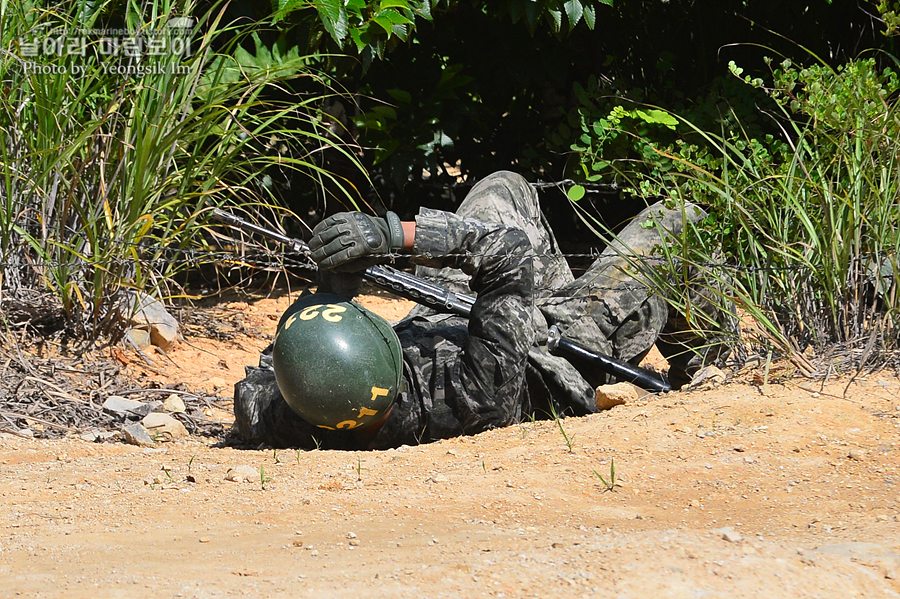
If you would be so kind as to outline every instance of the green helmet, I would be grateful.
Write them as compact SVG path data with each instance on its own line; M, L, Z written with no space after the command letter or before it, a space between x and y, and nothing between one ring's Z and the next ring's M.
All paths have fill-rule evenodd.
M402 365L401 347L397 335L386 320L359 305L340 296L329 294L311 294L296 301L283 315L276 334L272 357L277 384L288 405L307 422L328 429L348 429L363 428L379 421L388 413L400 388Z

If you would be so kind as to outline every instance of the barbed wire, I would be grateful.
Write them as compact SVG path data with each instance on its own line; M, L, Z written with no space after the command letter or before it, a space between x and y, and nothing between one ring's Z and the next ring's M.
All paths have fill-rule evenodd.
M121 241L115 242L132 246L148 251L180 254L186 257L173 262L183 264L240 263L269 266L288 266L316 270L318 266L303 253L270 250L256 253L240 253L221 250L202 250L161 246L151 246ZM174 260L169 256L140 258L128 257L112 257L91 260L82 258L65 261L13 261L0 262L0 268L21 267L49 268L68 267L82 267L162 263L171 264ZM815 265L803 264L772 266L757 266L723 262L709 262L689 261L691 266L738 271L759 272L809 270L816 270ZM487 253L452 253L436 255L387 253L389 254L371 254L373 258L384 258L389 261L419 257L452 258L482 258L502 255ZM598 252L575 253L535 253L530 255L537 258L598 259L604 254ZM680 259L658 256L624 255L626 261L650 264L678 263ZM849 259L850 262L876 262L891 255L886 253L861 255ZM606 257L616 257L616 254L607 254Z
M106 238L105 242L131 247L146 252L162 254L156 257L137 258L120 256L97 259L78 258L66 261L0 261L0 268L21 267L49 268L149 264L161 262L169 264L174 262L180 264L239 263L272 267L287 266L312 270L318 269L315 262L304 253L266 248L249 253L224 249L205 250L146 244ZM748 265L730 262L700 261L687 260L690 265L703 268L750 272L788 272L800 270L817 270L816 266L808 264L793 264L764 266ZM509 254L474 253L470 252L434 255L401 253L372 254L373 258L384 258L389 261L419 257L462 258L483 258ZM588 252L534 252L529 255L538 258L563 258L567 260L596 260L605 255L601 251L593 250ZM630 263L655 264L680 263L680 258L655 255L623 254L622 258ZM893 253L864 254L850 258L848 262L867 263L878 262L893 255ZM171 254L183 255L183 259L172 259ZM609 257L617 257L619 254L605 254Z
M558 189L568 188L577 185L583 187L587 191L594 191L599 193L618 194L626 188L614 183L579 182L571 179L565 179L557 182L550 182L540 181L529 183L533 188L538 189L560 188Z
M154 245L107 238L106 242L130 247L143 253L154 253L154 257L115 256L94 260L82 258L65 261L0 261L0 268L83 268L100 267L105 268L142 266L151 268L157 265L168 267L173 265L198 266L205 264L217 264L239 268L256 268L262 270L304 270L314 274L318 267L308 255L299 252L278 250L264 247L250 252L243 250L248 246L242 242L236 242L239 251L232 249L220 249L212 250ZM690 262L690 266L702 269L750 273L763 272L772 273L783 272L814 271L817 267L806 264L794 264L766 266L745 265L723 262ZM624 262L620 267L636 269L635 275L647 277L639 270L669 263L678 263L677 259L660 256L646 256L634 254L620 257ZM601 252L594 250L589 252L567 253L558 252L546 253L530 253L532 257L572 260L596 260L603 256ZM590 286L594 290L623 290L646 291L647 283L628 284L623 281L617 281L611 286L599 285L583 276L574 280ZM851 258L851 262L867 263L861 275L872 276L870 269L873 264L878 264L892 254L869 254ZM438 256L444 258L475 258L492 257L499 254L455 253ZM414 258L413 254L384 254L385 262L394 263L399 259ZM557 287L539 288L534 291L555 291ZM611 258L618 258L618 254L605 254Z

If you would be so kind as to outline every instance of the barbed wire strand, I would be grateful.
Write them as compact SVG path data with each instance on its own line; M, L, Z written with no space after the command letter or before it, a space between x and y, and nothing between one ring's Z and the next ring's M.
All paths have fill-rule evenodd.
M79 259L57 261L0 262L0 268L79 268L127 266L139 265L149 267L158 264L169 267L173 265L196 266L207 264L220 264L224 266L254 268L269 270L297 269L315 273L317 266L307 254L265 248L251 252L227 250L205 250L145 244L106 238L107 242L128 246L146 253L156 253L156 257L111 257L100 260ZM773 273L782 272L814 271L816 267L805 264L770 266L754 266L724 262L692 262L691 265L703 269L741 272L748 274L763 272ZM626 268L639 268L674 262L670 258L655 256L606 254L610 257L624 260ZM610 286L599 285L581 277L574 280L590 286L594 291L617 290L646 291L648 285L639 283L630 285L619 280ZM536 258L588 259L595 261L604 255L597 251L573 253L530 253ZM852 258L851 262L864 262L871 266L892 254L869 254ZM444 258L477 258L493 256L497 254L441 254ZM416 257L410 254L383 254L386 261L392 263L399 259ZM866 267L858 274L869 277L876 276ZM557 290L553 288L535 288L536 292ZM241 247L246 247L243 242L236 242ZM647 273L636 272L640 276Z

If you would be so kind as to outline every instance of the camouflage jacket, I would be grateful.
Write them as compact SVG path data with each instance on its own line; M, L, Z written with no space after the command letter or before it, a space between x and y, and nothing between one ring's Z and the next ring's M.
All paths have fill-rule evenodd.
M247 377L235 386L236 429L246 441L275 446L374 449L427 442L513 424L536 412L537 418L551 413L550 401L557 413L583 414L594 410L590 385L564 359L551 356L539 344L546 336L546 322L535 305L534 276L534 253L525 234L519 229L462 218L454 214L423 208L417 217L414 262L431 267L453 267L465 273L477 298L469 319L438 313L419 307L394 327L404 351L403 380L394 408L374 438L363 441L349 432L316 429L295 415L280 396L272 373L270 356L264 351L259 368L247 367Z

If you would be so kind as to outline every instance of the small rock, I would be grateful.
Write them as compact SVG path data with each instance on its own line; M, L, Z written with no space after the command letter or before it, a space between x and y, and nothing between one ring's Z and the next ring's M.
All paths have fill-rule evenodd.
M126 427L123 431L123 435L126 442L135 445L145 447L152 447L156 445L154 440L146 429L139 423L135 423Z
M139 293L133 299L134 313L129 322L135 327L148 329L152 344L166 351L172 348L179 338L180 334L178 321L166 310L162 302L146 294Z
M144 406L141 402L114 395L110 395L102 405L102 409L108 413L123 417L139 418L146 415L139 412Z
M161 405L161 401L153 401L149 402L142 402L141 405L133 410L132 413L136 415L140 418L144 418L149 414L155 411Z
M252 467L244 465L228 469L225 476L225 480L235 482L260 482L260 472Z
M851 449L848 453L849 458L857 461L862 460L865 455L865 451L857 449Z
M199 540L200 543L208 543L210 542L210 538L206 537L201 537Z
M173 393L168 396L162 405L163 409L171 413L186 413L186 407L181 397L177 394Z
M742 445L737 445L733 447L733 451L737 452L742 453L746 451L746 447Z
M138 349L144 350L152 344L149 330L143 328L131 327L125 332L125 341L130 343L130 344Z
M716 532L720 534L722 539L728 542L732 543L736 543L742 541L742 536L736 531L731 527L726 527L717 530Z
M188 436L188 432L182 423L173 417L167 414L154 412L147 415L142 421L143 426L147 429L152 437L158 441L167 442L183 438Z
M114 431L108 431L92 430L79 435L80 438L86 441L93 442L101 442L112 438L118 435L118 433Z
M348 532L347 534L347 538L352 540L353 539L357 539L357 535L353 532Z
M349 546L353 547L358 546L360 545L360 541L357 539L353 539L348 542Z
M686 387L689 389L695 389L702 385L712 387L720 384L724 382L726 378L725 373L720 369L714 365L710 365L703 368L696 373L692 378L690 384Z
M630 383L623 382L610 385L604 385L598 386L595 390L595 401L596 407L600 410L606 410L618 405L623 405L631 401L637 400L640 396L635 386Z

